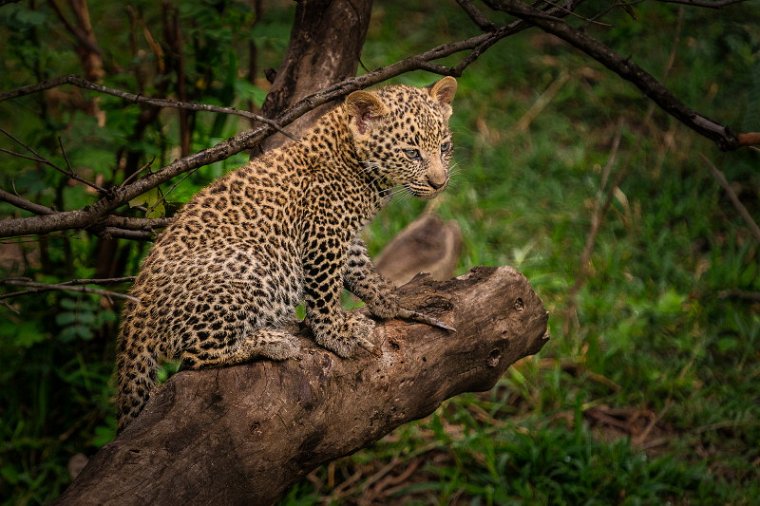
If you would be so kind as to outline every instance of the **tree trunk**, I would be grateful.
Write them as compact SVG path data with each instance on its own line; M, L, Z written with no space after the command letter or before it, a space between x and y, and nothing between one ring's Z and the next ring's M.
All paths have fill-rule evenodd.
M536 353L546 343L547 312L525 278L511 267L478 268L464 276L440 283L421 275L400 290L405 307L415 307L458 328L455 334L422 324L394 320L378 324L374 337L381 345L378 355L365 354L353 359L341 359L303 338L301 359L281 362L257 361L233 367L179 372L157 391L139 417L113 442L96 454L58 502L65 505L224 504L273 504L289 486L321 464L352 453L376 440L402 424L431 414L445 399L466 391L490 390L508 366L524 356Z
M360 56L368 28L371 14L372 0L301 0L297 6L288 51L262 107L262 114L270 118L306 96L356 74ZM335 103L328 103L303 116L288 126L288 131L298 137L320 116L333 107ZM286 138L277 133L265 141L260 149L267 150L282 144Z

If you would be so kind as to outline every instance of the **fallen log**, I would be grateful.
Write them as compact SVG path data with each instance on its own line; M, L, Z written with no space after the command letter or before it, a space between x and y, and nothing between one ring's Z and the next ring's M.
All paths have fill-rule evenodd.
M431 414L445 399L466 391L490 390L508 366L525 356L538 352L547 340L547 313L524 277L512 268L480 268L458 278L439 283L422 274L401 289L405 306L417 308L457 328L456 334L422 324L395 320L378 323L374 336L381 350L375 355L367 353L354 359L341 359L304 338L301 359L281 362L257 361L232 367L178 372L155 393L141 415L114 441L100 450L60 498L59 505L231 504L273 504L289 486L321 464L359 450L404 423Z

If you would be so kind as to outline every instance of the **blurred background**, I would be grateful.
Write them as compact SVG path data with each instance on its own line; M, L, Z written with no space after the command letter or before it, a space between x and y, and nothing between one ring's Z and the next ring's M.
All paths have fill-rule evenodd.
M755 504L760 494L760 244L712 173L711 166L720 170L756 222L760 216L760 151L749 149L725 153L657 108L633 86L559 40L534 28L505 39L487 51L460 76L453 120L456 165L449 190L432 204L439 217L457 222L464 240L456 274L478 265L513 265L525 274L550 311L551 340L540 353L513 366L491 392L456 396L424 420L403 426L369 448L318 469L289 491L282 504ZM0 92L70 73L135 93L258 110L269 88L264 70L279 67L288 45L295 3L221 0L90 2L87 11L102 59L84 59L66 22L85 2L0 2ZM4 504L46 504L59 495L83 460L115 437L113 363L120 300L90 293L50 291L18 295L16 286L0 290L0 497ZM249 127L248 120L221 114L180 111L125 104L121 99L64 86L0 103L0 188L58 210L81 208L97 199L96 191L39 160L44 158L104 187L215 144ZM586 30L646 69L693 109L739 131L760 131L760 3L750 0L717 11L661 2L630 2L626 8L613 8ZM24 277L40 283L134 275L151 242L99 237L83 230L0 240L0 279ZM479 33L455 1L376 1L361 59L362 73L441 44ZM167 217L209 181L248 161L242 153L178 177L130 203L133 216ZM399 195L366 232L374 255L430 204ZM427 86L439 77L419 70L391 81ZM30 215L0 201L0 218ZM584 3L583 12L604 12L609 2ZM40 155L32 161L24 144ZM125 292L124 282L107 288Z

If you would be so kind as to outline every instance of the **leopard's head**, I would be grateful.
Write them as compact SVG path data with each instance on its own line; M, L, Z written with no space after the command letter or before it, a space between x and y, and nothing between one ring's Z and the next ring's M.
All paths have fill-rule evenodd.
M356 152L366 172L388 192L400 187L421 198L432 198L446 188L449 178L449 168L452 151L451 135L448 124L452 111L451 103L457 88L457 81L451 77L445 77L428 88L418 88L406 86L391 86L372 91L356 91L347 97L344 105Z

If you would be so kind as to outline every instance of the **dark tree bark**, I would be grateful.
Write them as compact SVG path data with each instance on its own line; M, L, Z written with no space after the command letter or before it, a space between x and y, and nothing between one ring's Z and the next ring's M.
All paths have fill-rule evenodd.
M288 50L284 60L277 72L271 88L262 107L262 115L272 118L303 98L322 89L356 75L360 56L370 21L372 0L305 0L298 2ZM291 124L288 130L298 136L317 118L336 105L334 101L323 105L306 114ZM274 135L265 141L260 148L267 149L275 147L286 140L283 135Z
M261 505L274 503L288 487L321 464L356 451L404 423L431 414L445 399L463 392L489 390L511 363L539 351L546 341L547 312L525 278L512 268L478 268L463 277L439 283L421 275L401 289L406 307L416 307L458 328L456 333L396 320L379 324L374 337L381 346L378 355L367 354L353 359L342 359L304 339L301 359L282 362L259 361L227 368L180 372L171 378L153 397L141 415L112 443L100 450L60 499L59 505L232 504Z

